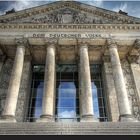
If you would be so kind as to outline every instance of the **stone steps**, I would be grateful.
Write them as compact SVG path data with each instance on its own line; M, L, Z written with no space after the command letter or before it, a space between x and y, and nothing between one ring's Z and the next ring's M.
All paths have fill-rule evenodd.
M108 122L106 123L0 123L0 135L40 135L140 135L140 123L116 123Z

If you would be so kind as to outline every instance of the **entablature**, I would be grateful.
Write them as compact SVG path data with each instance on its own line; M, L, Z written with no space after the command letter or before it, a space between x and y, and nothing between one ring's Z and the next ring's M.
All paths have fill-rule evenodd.
M56 54L57 54L56 58L60 59L62 61L73 61L73 59L79 55L79 47L81 42L83 42L87 44L88 45L89 57L90 61L94 62L95 61L101 61L103 57L108 57L109 55L109 51L107 46L108 46L107 42L107 38L99 38L97 39L54 39L58 41L56 41ZM43 62L45 61L46 51L46 45L51 42L49 38L26 38L28 45L24 47L26 47L26 56L32 56L36 63L37 62ZM120 59L124 59L128 57L129 59L137 61L137 60L139 56L139 51L136 46L136 37L134 40L134 38L123 40L125 39L119 39L113 38L117 45L119 56L120 54ZM2 50L5 50L4 53L5 54L10 57L14 57L15 56L16 48L15 38L0 38L0 42ZM138 37L137 40L139 39Z
M79 30L83 31L88 30L86 31L93 30L110 31L114 30L125 31L140 31L140 24L78 24L80 25L76 24L68 24L70 25L64 24L54 24L56 25L50 24L28 24L30 23L26 24L20 23L16 24L12 23L0 23L0 30L5 30L9 29L12 30L18 29L16 30L27 30L25 29L32 30L36 29L39 30L43 29L51 30L55 29L60 30L58 29L63 30L61 29L66 30Z

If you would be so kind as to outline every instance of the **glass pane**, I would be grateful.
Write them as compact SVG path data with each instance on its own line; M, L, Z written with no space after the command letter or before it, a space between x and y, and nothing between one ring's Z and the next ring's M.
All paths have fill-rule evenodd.
M76 107L76 104L75 99L69 99L65 98L67 99L59 99L58 102L58 107L68 107L66 108L71 107Z
M64 118L63 117L63 115L65 119L67 115L68 116L70 116L67 118L75 117L71 114L76 114L76 88L74 84L74 82L61 82L59 86L58 93L58 99L57 103L58 113L58 117Z
M33 67L33 71L32 82L31 93L29 105L28 110L28 114L27 121L33 122L38 118L39 118L42 112L42 101L43 95L44 79L44 65L36 65L34 66Z
M36 95L35 108L35 116L33 117L37 118L41 115L42 107L42 102L43 92L43 88L44 82L40 82L38 86Z
M76 118L76 113L75 108L59 108L58 111L58 117L61 118Z
M93 101L94 111L95 117L99 119L101 121L107 121L107 115L106 111L105 98L103 92L102 81L101 66L102 65L94 64L96 65L91 65L91 73L92 89L92 93Z
M99 118L100 114L99 116L99 106L98 101L97 88L94 82L92 82L92 91L93 101L94 113L96 118Z
M56 111L57 109L56 113L57 121L68 122L66 121L70 122L77 121L77 114L79 114L79 99L77 95L78 81L78 77L77 66L75 65L57 65L57 88Z

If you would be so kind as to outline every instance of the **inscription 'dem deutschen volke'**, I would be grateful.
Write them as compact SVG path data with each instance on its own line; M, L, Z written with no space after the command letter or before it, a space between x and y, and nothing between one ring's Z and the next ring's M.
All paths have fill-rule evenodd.
M88 38L89 39L100 38L103 36L101 34L97 33L93 34L95 33L91 34L91 33L86 34L82 34L78 33L79 34L71 33L36 33L38 34L34 33L32 37L35 38L43 38L47 37L48 38Z

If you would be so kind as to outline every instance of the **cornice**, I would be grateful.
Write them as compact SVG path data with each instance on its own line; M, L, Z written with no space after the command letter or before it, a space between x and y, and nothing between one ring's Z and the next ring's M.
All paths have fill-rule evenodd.
M133 17L124 15L107 10L91 6L84 4L82 4L82 5L76 2L72 2L68 1L66 2L62 2L54 3L43 6L38 7L25 10L21 11L11 14L0 16L0 23L8 23L15 20L19 20L23 18L28 18L34 15L36 15L50 12L51 11L58 9L67 8L75 9L76 10L86 12L86 13L96 15L105 18L105 19L114 20L118 21L123 23L130 24L140 23L140 19L138 18Z
M140 31L140 24L53 24L55 25L49 24L16 24L4 23L0 23L0 29L2 30L9 29L7 30L11 29L12 30L19 29L17 30L22 29L73 29L82 30L80 29L84 30L91 29L108 30L129 30L131 31L136 30Z

